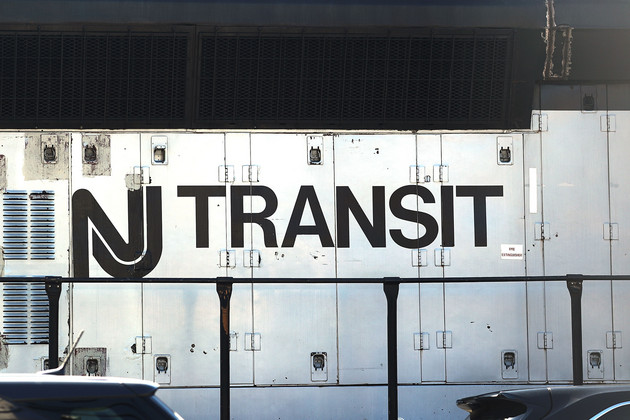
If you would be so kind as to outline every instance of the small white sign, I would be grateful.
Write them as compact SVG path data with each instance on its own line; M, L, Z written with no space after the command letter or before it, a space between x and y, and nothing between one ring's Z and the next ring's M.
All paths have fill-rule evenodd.
M505 244L501 244L501 259L523 260L524 257L523 252L523 245Z

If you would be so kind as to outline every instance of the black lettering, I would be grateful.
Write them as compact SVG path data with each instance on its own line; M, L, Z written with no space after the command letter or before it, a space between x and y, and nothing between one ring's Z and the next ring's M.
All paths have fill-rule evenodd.
M209 197L225 197L226 193L225 186L178 186L177 191L179 197L195 197L195 203L196 238L196 248L209 248L209 212L208 201Z
M437 236L438 232L438 222L430 215L423 212L406 209L402 206L402 201L405 196L413 194L419 196L426 203L435 203L435 199L432 193L425 187L414 185L407 185L398 189L391 195L389 203L392 214L397 218L423 225L426 231L422 237L415 239L409 239L405 237L400 229L390 229L390 235L395 243L404 248L415 249L425 247L431 244Z
M503 196L503 186L456 186L456 195L459 197L473 197L474 225L475 247L483 247L487 246L487 225L486 202L486 197L499 197Z
M160 259L162 251L162 220L161 187L145 187L146 192L147 236L147 247L145 251L144 246L143 190L127 191L128 211L128 233L129 243L125 242L101 207L88 190L82 189L76 191L72 197L72 224L73 228L72 239L74 278L89 278L88 234L89 234L88 218L94 226L92 233L92 254L101 267L111 276L121 278L140 278L145 276L154 269ZM114 258L98 236L96 230L98 231L111 250L119 260L129 262L121 264Z
M277 243L275 227L271 221L267 219L277 210L278 202L275 193L269 187L258 185L252 186L232 186L230 190L231 192L231 247L244 247L244 223L257 224L263 229L264 241L265 247L277 247ZM243 204L243 198L246 196L261 196L265 201L265 207L261 213L244 213Z
M338 246L342 248L347 248L350 246L349 235L349 214L351 211L372 247L386 247L386 242L385 235L386 231L385 222L385 190L383 186L376 186L372 187L373 202L372 208L373 220L373 224L371 224L348 186L340 186L336 188L337 194L337 218L338 240Z
M441 186L441 206L442 240L442 247L454 247L454 207L453 186Z
M313 186L302 186L299 191L283 242L281 247L294 247L296 235L318 235L321 243L323 247L333 247L334 244L321 207ZM315 224L312 226L306 226L300 225L307 201L308 201Z

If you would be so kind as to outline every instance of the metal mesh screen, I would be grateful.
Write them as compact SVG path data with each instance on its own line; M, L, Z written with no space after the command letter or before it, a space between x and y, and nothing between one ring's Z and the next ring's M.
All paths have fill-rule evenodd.
M47 128L60 129L83 128L209 128L401 129L440 129L510 128L510 91L512 83L513 30L447 30L409 29L402 33L378 29L364 33L340 33L336 29L294 28L275 29L225 28L211 33L198 28L179 33L174 27L172 32L113 31L109 32L73 31L0 31L0 128Z
M506 123L511 75L512 36L510 32L495 31L490 33L479 31L465 34L431 33L408 36L333 35L301 34L210 34L202 36L198 119L215 126L262 127L356 128L389 128L398 129L439 128L503 127Z
M107 33L103 34L15 32L0 34L0 123L5 126L24 123L32 127L124 127L135 121L143 122L179 120L180 126L184 116L187 41L187 35L165 34Z

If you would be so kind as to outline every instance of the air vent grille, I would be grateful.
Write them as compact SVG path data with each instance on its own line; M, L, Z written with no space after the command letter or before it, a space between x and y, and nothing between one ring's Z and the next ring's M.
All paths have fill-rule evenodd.
M55 234L54 191L38 191L29 193L25 191L6 191L3 195L3 251L5 260L49 260L55 258Z
M44 283L8 282L3 284L3 334L6 338L8 344L47 344L49 339L48 323L49 319L49 306Z

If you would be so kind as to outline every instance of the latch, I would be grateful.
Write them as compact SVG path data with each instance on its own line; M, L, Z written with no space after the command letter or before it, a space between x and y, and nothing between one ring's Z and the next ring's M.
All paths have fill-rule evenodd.
M41 138L42 163L47 164L56 164L58 161L58 152L57 148L58 144L58 139L56 135L43 135Z
M615 132L616 130L616 119L615 115L605 114L607 115L601 115L600 118L600 131L603 132Z
M142 185L147 185L151 183L150 170L149 166L133 166L133 173L125 175L125 181L127 189L134 191L136 191L140 189Z
M621 349L622 347L622 335L621 331L608 331L606 334L606 338L607 348L610 349Z
M450 266L451 262L451 260L450 249L442 248L438 248L434 250L434 256L435 266Z
M260 351L261 349L261 334L259 333L245 333L245 351Z
M603 239L606 240L619 240L619 228L618 223L604 223L603 228Z
M604 379L603 350L588 350L587 353L587 377L590 379Z
M323 153L324 149L323 138L322 136L307 136L307 161L309 165L323 165Z
M132 352L138 354L152 354L152 336L137 336L135 339L135 343L132 347Z
M171 356L167 354L156 354L153 359L154 361L154 374L153 381L159 384L171 384Z
M415 249L413 250L412 251L412 266L415 267L420 267L427 266L428 264L427 250L425 249Z
M261 260L260 251L258 250L243 250L244 267L249 268L256 268L260 267Z
M328 379L328 373L327 352L312 352L310 360L311 360L311 382L326 382Z
M220 259L219 262L219 266L221 267L234 268L236 267L236 252L235 250L231 250L223 249L225 250L220 250L219 255Z
M534 236L535 240L544 241L544 240L548 240L551 238L551 234L550 225L548 222L536 222L535 225L535 229Z
M231 333L230 331L229 337L230 351L237 351L238 349L238 333L233 331Z
M79 376L107 376L107 348L75 348L73 356L71 360L72 365L71 374Z
M436 336L436 340L437 348L442 349L452 348L452 331L437 331Z
M513 155L513 141L512 137L504 136L498 136L497 139L497 165L513 165L512 153Z
M157 165L166 165L168 162L168 136L151 136L152 152L152 164Z
M444 165L438 164L440 165L434 165L433 170L433 178L434 182L448 182L449 180L449 167L448 165Z
M232 165L220 165L218 171L218 181L224 183L233 183L235 180L234 170L234 166Z
M517 353L516 350L505 350L501 352L502 372L502 379L518 379Z
M537 337L537 347L540 349L553 349L553 333L551 332L538 332Z
M429 333L427 332L422 332L418 333L414 333L414 350L418 351L423 350L429 350L430 348L430 342Z

